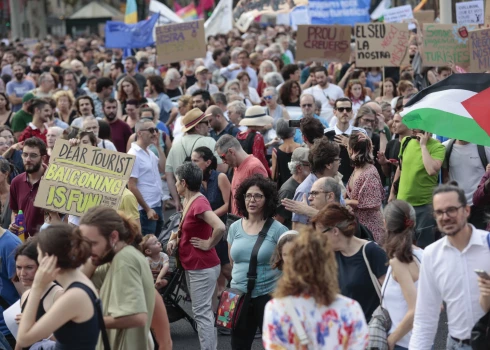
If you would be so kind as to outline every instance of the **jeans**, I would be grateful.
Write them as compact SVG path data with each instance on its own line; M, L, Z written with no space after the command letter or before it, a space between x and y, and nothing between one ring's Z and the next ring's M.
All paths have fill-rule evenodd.
M162 206L150 208L156 212L159 218L158 220L149 220L145 210L140 210L140 220L143 237L148 234L153 234L157 237L159 236L163 228L164 223L163 219L163 215Z
M219 264L214 267L198 270L186 270L185 273L190 295L192 302L192 310L197 326L200 345L200 350L217 350L217 332L214 326L215 320L212 304L213 300L216 295L216 285L221 269Z
M398 345L395 345L394 350L407 350L409 349Z
M239 329L233 331L231 337L231 344L232 350L250 350L256 334L257 328L262 330L265 306L272 296L268 295L264 295L255 298L251 298L246 319L246 324L240 324ZM244 309L242 313L247 312Z
M447 345L446 349L449 350L472 350L472 347L469 345L461 344L457 342L450 337L450 335L448 335L447 341Z
M424 248L429 245L435 241L435 232L437 227L435 220L433 216L433 210L431 204L420 206L414 206L416 214L416 245L421 248Z

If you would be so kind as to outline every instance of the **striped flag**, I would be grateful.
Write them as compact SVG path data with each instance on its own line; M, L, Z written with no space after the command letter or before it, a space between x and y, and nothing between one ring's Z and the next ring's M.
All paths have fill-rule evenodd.
M138 22L137 9L136 0L127 0L126 7L124 22L127 24L134 24Z

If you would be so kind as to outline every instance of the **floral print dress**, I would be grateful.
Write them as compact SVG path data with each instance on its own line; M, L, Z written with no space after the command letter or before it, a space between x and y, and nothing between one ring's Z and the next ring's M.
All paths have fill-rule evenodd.
M371 231L376 242L381 244L384 234L384 227L381 209L382 202L385 195L379 174L374 165L369 164L352 185L350 178L347 186L346 193L349 199L358 201L358 206L353 208L354 213L360 223L367 227Z
M268 302L265 309L263 327L263 344L266 350L287 350L291 349L314 350L346 350L365 349L368 344L368 329L363 312L358 302L340 295L328 306L317 304L314 299L306 295L296 297L291 296L286 298L274 299ZM309 345L301 345L290 316L286 312L286 300L294 305L295 310L309 340Z

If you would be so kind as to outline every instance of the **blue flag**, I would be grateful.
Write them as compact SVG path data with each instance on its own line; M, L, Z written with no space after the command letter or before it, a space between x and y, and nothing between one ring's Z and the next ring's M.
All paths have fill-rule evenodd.
M122 22L112 21L107 21L105 28L105 35L106 39L105 44L105 48L140 48L154 45L153 34L153 28L158 20L159 14L157 13L147 20L141 21L135 24L126 24Z
M371 0L309 0L308 5L308 10L312 25L327 25L331 24L348 25L354 25L357 23L370 23L370 16L369 12L370 8Z

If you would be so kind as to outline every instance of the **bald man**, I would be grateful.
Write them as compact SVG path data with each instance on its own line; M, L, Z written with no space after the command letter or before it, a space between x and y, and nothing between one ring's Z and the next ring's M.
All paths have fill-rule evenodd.
M232 135L234 138L241 131L232 123L228 121L224 115L224 113L220 107L214 105L207 108L206 112L205 112L211 128L210 135L216 142L222 136L226 134Z

